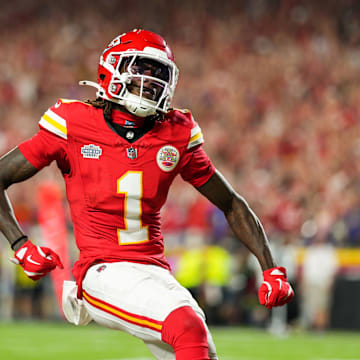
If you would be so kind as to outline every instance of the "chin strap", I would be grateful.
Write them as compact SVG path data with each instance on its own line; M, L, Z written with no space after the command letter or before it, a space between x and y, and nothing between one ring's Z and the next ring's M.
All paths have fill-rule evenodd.
M84 80L81 81L79 81L79 85L84 86L89 86L93 87L97 89L96 96L116 103L120 103L111 99L108 99L103 88L97 83L92 81Z
M99 84L95 82L91 81L84 80L80 81L79 80L79 85L84 86L89 86L94 87L99 91L101 91L102 90Z
M102 87L97 83L92 81L84 80L80 81L79 80L79 85L84 86L88 86L95 87L98 91L100 93L104 93L104 91ZM127 83L127 84L131 83L130 74L125 72L121 74L120 75L119 82L122 83Z

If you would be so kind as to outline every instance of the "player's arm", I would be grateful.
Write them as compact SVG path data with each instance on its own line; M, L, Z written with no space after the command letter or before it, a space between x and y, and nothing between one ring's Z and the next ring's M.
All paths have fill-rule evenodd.
M214 174L204 185L197 188L198 191L224 212L226 218L235 235L257 258L262 268L264 277L264 281L259 290L259 297L260 303L270 308L274 306L278 306L283 305L291 300L294 295L294 293L286 278L286 270L281 267L277 267L271 252L269 242L262 225L258 218L250 208L244 198L237 194L231 186L217 170Z
M57 254L50 249L43 247L36 246L30 242L24 234L16 219L6 193L7 188L11 185L25 180L35 175L38 171L24 156L17 147L0 158L0 230L8 240L15 253L14 257L11 261L22 266L26 274L33 280L37 280L55 268L56 266L63 267Z
M257 258L261 266L263 271L275 267L276 265L271 252L268 240L261 223L257 217L248 205L244 198L237 194L231 186L219 172L215 171L214 175L202 186L196 189L203 195L211 201L215 205L224 212L226 218L231 228L236 236Z
M38 171L23 155L17 147L16 147L0 159L0 230L8 240L12 244L24 234L21 229L14 215L6 193L7 188L14 183L23 181L29 178L38 172ZM27 240L25 239L14 245L14 250L16 250Z

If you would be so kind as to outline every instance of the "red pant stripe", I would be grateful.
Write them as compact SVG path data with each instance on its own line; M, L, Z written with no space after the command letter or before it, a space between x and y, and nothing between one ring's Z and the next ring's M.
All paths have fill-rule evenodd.
M91 305L122 320L136 325L154 330L161 333L162 329L163 322L152 319L146 317L131 313L119 308L100 299L95 298L94 296L90 295L83 289L83 296L86 301Z

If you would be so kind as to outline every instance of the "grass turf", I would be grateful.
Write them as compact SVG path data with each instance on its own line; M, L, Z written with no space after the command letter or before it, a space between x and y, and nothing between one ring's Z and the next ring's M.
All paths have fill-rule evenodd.
M96 325L89 325L85 327L77 327L63 323L15 322L13 323L0 323L0 358L6 360L16 360L20 359L33 360L131 360L150 360L154 358L141 341L124 333L103 328ZM294 334L281 338L272 336L267 332L259 329L239 328L211 328L220 360L333 360L360 360L360 332L329 332L321 334L304 333Z

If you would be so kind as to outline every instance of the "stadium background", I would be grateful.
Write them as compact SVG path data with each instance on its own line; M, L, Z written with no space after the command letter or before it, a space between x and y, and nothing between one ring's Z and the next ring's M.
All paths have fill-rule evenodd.
M356 1L257 0L239 1L119 1L111 0L98 3L80 0L63 0L61 4L42 0L34 2L15 0L2 5L0 16L1 37L0 42L0 152L4 153L36 132L38 119L58 98L81 99L94 98L94 91L76 85L80 79L95 80L99 55L110 40L119 34L137 27L155 31L164 36L173 50L181 74L173 103L175 107L191 109L205 136L205 149L216 166L248 201L264 224L278 260L288 268L290 280L296 288L297 298L285 312L272 313L257 305L256 292L259 269L245 249L234 241L222 215L186 184L176 180L162 215L167 254L180 281L191 289L205 309L212 325L244 325L265 328L288 326L292 329L323 330L329 328L360 329L360 267L360 128L359 123L360 89L360 4ZM63 215L71 262L76 258L68 209L64 197L64 183L52 165L32 179L8 190L16 216L33 241L39 244L45 243L42 217L49 213L43 198L62 204L55 216L59 222ZM7 260L10 254L6 241L1 241L1 320L38 319L61 319L52 282L48 277L36 284L26 280ZM330 299L329 314L306 314L303 264L309 251L322 247L329 253L334 250L338 261L326 296ZM319 257L315 277L328 272ZM315 289L310 297L318 297Z

